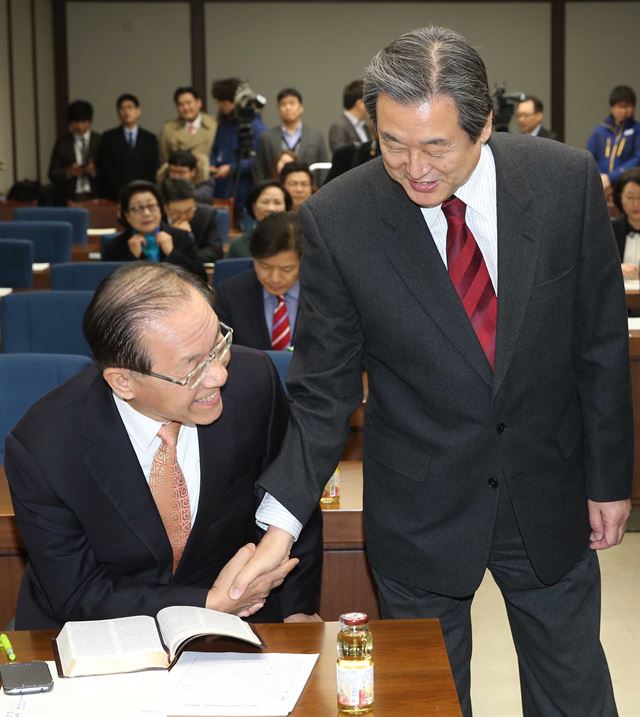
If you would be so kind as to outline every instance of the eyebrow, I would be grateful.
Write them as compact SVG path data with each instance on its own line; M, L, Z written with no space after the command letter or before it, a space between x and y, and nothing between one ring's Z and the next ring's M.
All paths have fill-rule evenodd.
M425 140L420 142L421 145L449 146L451 143L443 138L435 138L433 139ZM384 131L380 133L383 139L386 141L396 142L400 144L406 144L391 134Z

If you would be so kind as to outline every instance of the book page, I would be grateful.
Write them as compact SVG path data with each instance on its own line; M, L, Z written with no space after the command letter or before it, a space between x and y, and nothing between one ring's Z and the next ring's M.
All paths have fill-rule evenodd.
M149 701L147 707L154 712L162 707L170 715L193 716L241 716L280 717L289 714L294 708L309 678L317 659L318 654L293 654L271 653L253 654L184 652L170 673L165 692L154 695Z
M63 672L67 676L89 675L131 671L153 667L168 667L168 661L166 653L162 645L154 619L148 616L134 616L107 620L67 622L56 639Z
M172 662L180 646L186 641L193 637L205 635L217 635L236 638L258 646L262 644L249 625L237 616L213 610L188 606L172 606L162 609L157 615L157 620L162 637L169 650L169 661Z

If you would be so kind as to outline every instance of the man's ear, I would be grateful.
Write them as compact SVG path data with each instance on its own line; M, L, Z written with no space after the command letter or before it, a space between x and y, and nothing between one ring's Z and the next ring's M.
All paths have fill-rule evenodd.
M103 370L103 378L109 385L115 394L120 398L124 400L130 400L135 397L135 385L133 381L129 370L120 368L110 367Z

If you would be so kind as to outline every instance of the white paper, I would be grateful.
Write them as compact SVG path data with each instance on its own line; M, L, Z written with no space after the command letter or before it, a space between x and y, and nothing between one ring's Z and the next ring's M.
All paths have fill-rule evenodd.
M111 228L90 228L86 231L88 236L102 236L113 235L117 233L118 229L115 227Z
M634 330L640 330L640 317L629 317L628 320L628 327L629 331Z
M32 271L37 272L41 272L46 270L50 268L50 263L48 262L40 262L36 263L32 263Z
M115 717L139 717L143 714L147 717L166 717L167 713L165 709L155 713L143 709L152 696L166 690L169 674L166 670L91 677L83 677L62 679L57 676L56 668L54 662L48 662L54 681L54 686L52 692L20 696L9 696L0 690L0 715L8 717Z
M9 295L13 292L13 288L5 287L0 287L0 298Z
M185 652L170 672L166 693L157 695L156 700L149 705L155 715L162 708L169 714L248 717L258 715L262 717L280 717L288 715L294 708L317 660L318 654L254 654Z

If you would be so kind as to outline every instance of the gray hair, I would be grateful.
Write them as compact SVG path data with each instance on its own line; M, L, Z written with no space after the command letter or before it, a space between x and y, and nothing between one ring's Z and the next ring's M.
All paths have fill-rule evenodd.
M492 102L485 65L477 51L459 34L446 28L432 26L413 30L401 36L375 55L365 72L363 98L371 119L376 122L376 101L381 92L402 105L411 105L433 100L437 96L443 95L452 98L458 109L460 126L474 143L478 139L492 110Z
M83 320L83 332L96 361L101 368L112 367L124 368L144 373L151 370L151 357L144 344L144 334L149 323L174 311L193 296L193 291L197 292L212 306L215 299L212 290L202 279L183 267L165 262L157 263L140 261L128 263L105 278L98 287L85 313Z

